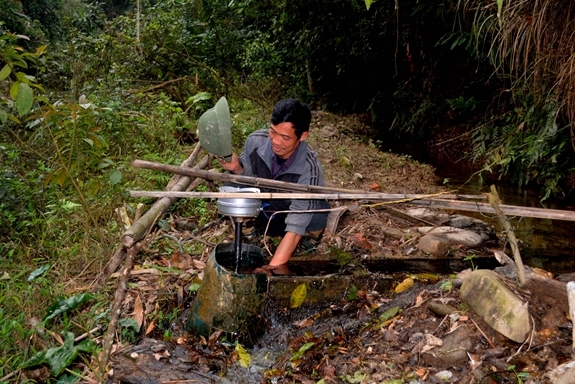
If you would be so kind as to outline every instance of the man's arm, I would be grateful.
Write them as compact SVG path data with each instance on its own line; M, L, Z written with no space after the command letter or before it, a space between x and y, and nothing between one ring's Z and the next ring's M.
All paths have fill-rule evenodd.
M288 262L293 253L296 249L298 244L302 237L302 235L297 234L293 232L286 232L286 233L279 244L273 257L269 264L271 267L282 265Z

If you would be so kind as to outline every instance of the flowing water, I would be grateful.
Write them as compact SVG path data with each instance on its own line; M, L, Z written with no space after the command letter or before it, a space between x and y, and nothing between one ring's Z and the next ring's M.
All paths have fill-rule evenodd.
M523 260L526 265L545 269L555 274L559 274L575 272L575 222L567 221L531 218L510 218L517 238L524 243L521 252ZM575 199L549 199L541 204L538 190L526 188L519 188L506 183L495 180L482 183L479 177L472 176L475 170L468 166L459 166L444 158L431 158L426 161L436 167L436 174L445 181L448 186L462 194L477 194L488 193L491 184L495 184L501 200L505 204L528 207L547 208L575 211ZM464 213L491 223L500 230L498 221L484 215L469 213ZM510 248L507 253L511 255Z

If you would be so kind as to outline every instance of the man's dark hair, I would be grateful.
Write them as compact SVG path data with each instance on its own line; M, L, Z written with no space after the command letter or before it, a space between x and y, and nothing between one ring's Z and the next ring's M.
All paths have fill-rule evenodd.
M296 136L299 140L303 132L309 131L311 119L311 112L308 105L292 98L288 98L280 101L274 106L271 117L271 122L274 126L284 122L288 122L292 124L294 128Z

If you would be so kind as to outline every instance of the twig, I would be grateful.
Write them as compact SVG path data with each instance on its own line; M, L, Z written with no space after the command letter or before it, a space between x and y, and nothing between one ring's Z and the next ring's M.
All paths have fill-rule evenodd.
M16 375L20 373L20 369L17 370L12 372L5 376L1 378L0 377L0 382L2 382L6 381Z
M134 218L134 222L138 221L142 214L144 208L144 204L142 203L138 203L137 206Z
M483 336L485 338L492 348L496 349L497 348L493 343L482 330L477 324L470 316L469 318L471 321L476 327Z
M518 355L521 351L524 345L529 341L529 345L526 351L527 352L531 349L531 345L534 338L535 328L535 323L533 317L534 316L531 316L532 324L533 322L532 330L531 334L529 338L525 340L515 353L506 360L506 362L508 362L514 357Z
M491 192L489 195L489 201L496 213L501 222L502 225L507 233L507 237L510 243L512 249L515 262L519 279L520 286L523 286L526 282L525 269L521 257L518 246L517 240L509 222L509 221L505 215L501 210L499 204L500 200L496 189L494 185L491 185Z
M102 329L102 326L99 325L97 326L88 332L85 333L79 336L74 339L75 342L79 341L89 336Z

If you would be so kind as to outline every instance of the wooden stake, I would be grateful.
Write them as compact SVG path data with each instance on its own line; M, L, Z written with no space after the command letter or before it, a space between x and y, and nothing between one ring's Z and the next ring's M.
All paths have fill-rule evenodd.
M102 346L102 357L99 363L101 376L106 377L106 368L109 360L113 342L119 318L121 312L121 308L127 289L127 283L133 264L134 259L141 247L140 243L134 244L134 246L127 250L127 255L122 274L118 282L118 286L115 294L112 313L109 325Z
M509 222L505 214L501 211L499 203L500 201L497 191L494 185L491 185L491 192L488 199L490 203L494 209L506 232L512 249L520 284L521 287L526 283L525 270L521 257L518 246L517 240Z
M575 351L575 281L570 281L567 285L567 291L569 307L569 315L572 322L573 323L572 338L573 341L572 350Z

